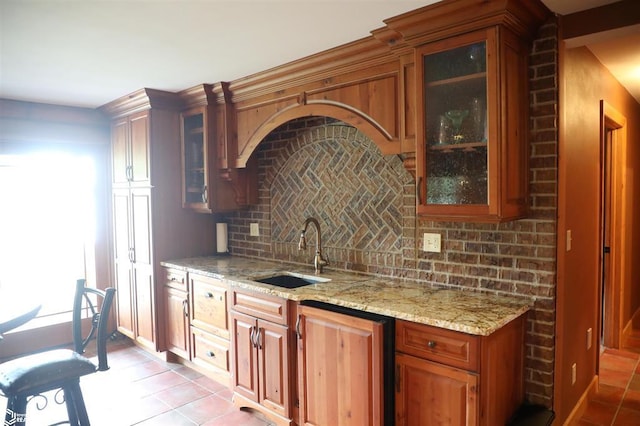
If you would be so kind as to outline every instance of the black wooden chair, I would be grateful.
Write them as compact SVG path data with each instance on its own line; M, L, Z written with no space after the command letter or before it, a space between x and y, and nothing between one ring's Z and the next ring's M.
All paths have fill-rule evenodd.
M84 426L90 424L79 383L80 377L100 371L108 370L106 343L109 337L108 321L115 291L112 287L104 291L86 287L84 278L77 281L74 301L72 322L74 349L56 349L22 357L0 364L0 392L8 398L5 419L5 425L25 426L26 422L26 409L28 401L33 397L49 391L58 389L63 390L69 421L56 424L68 423L74 426ZM82 355L89 342L95 336L98 360L98 365ZM87 312L92 326L87 333L83 333L82 320L83 312Z

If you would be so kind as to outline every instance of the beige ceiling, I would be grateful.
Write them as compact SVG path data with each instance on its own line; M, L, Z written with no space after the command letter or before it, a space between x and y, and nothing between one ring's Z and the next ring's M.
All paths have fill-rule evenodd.
M4 98L79 106L96 107L143 87L177 91L202 83L233 80L370 35L370 31L383 26L384 19L436 2L432 0L71 0L0 0L0 97ZM613 0L542 0L555 13L566 14L608 3ZM605 64L621 62L613 50L605 44L596 46L594 51Z

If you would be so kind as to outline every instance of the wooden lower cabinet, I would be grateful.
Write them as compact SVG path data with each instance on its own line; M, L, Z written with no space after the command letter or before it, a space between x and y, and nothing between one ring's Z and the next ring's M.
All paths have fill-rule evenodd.
M187 274L186 272L168 268L163 268L163 273L161 278L163 281L163 298L165 305L164 311L166 318L164 326L165 341L168 350L185 359L190 359L191 353L189 335L189 319L188 315L189 299L189 295L187 289Z
M203 275L170 268L163 268L163 295L165 316L164 329L164 337L168 351L191 363L206 375L228 387L231 385L231 373L228 307L228 285L220 280Z
M191 345L192 362L203 369L207 375L226 386L231 387L231 368L230 351L229 290L228 284L218 279L201 274L189 273L190 313Z
M170 287L164 286L165 314L167 319L165 327L165 339L168 350L183 358L187 359L191 359L191 348L189 336L188 305L188 293Z
M233 308L230 314L231 323L232 361L232 376L235 405L259 410L278 425L292 425L294 417L292 380L295 369L295 362L292 357L293 337L288 322L287 310L288 301L275 297L237 290L233 290Z
M525 317L521 316L488 336L476 336L400 320L396 321L396 426L424 426L439 425L462 426L480 425L484 426L505 425L524 399L524 331Z
M311 426L378 426L384 424L383 379L383 349L382 324L337 312L306 306L298 306L299 329L298 350L298 389L300 425Z
M477 425L478 411L477 385L478 381L477 374L431 362L413 356L398 354L396 358L396 379L399 383L396 400L397 425L415 426L436 425Z

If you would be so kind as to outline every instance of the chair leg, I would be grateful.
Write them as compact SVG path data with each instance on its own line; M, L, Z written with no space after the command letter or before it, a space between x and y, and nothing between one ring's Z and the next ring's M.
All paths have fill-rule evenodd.
M64 391L67 410L69 418L69 422L71 425L84 426L90 426L90 423L79 383L79 379L64 387Z
M7 404L4 424L7 426L26 426L26 413L27 401L26 397L18 396L12 396L8 398Z

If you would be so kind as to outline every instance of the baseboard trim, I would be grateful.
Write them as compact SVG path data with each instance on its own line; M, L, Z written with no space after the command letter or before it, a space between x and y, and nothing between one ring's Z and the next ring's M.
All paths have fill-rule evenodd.
M622 343L621 347L623 348L627 346L627 342L631 335L634 329L640 329L640 308L632 316L625 326L622 331ZM634 324L637 326L634 328Z
M567 418L563 424L563 426L567 426L576 424L583 415L587 408L588 402L593 396L597 393L599 384L599 376L595 375L591 382L583 394L580 398Z

